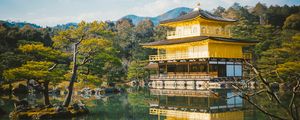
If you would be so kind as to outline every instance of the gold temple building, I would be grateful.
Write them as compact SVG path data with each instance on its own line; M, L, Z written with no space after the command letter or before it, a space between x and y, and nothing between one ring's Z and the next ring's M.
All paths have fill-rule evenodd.
M243 47L254 45L258 42L233 38L232 39L230 28L235 24L236 20L219 17L214 15L199 8L195 8L193 11L173 19L163 21L159 22L161 26L166 26L173 29L167 32L167 39L143 44L141 45L145 48L157 49L157 54L148 56L150 62L147 67L154 69L157 73L155 75L151 75L149 84L150 88L161 89L192 90L211 88L217 88L228 87L229 84L237 80L240 81L245 77L244 65L244 61L251 61L252 57L251 53L247 53L243 51Z

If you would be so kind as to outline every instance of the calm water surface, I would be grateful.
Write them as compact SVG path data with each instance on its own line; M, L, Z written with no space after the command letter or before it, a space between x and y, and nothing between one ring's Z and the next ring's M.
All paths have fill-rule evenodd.
M265 119L266 117L249 105L239 97L233 97L229 99L223 99L215 96L229 97L236 94L230 90L214 90L216 94L212 95L205 91L201 91L197 93L194 91L187 91L184 93L178 93L178 91L170 91L150 90L146 88L136 87L127 89L128 92L124 93L101 96L81 96L77 95L72 99L77 100L82 100L88 107L91 113L91 114L72 119L87 120L190 120L248 120ZM0 103L0 107L4 109L8 113L14 109L13 101L23 99L28 100L30 104L42 104L43 100L42 95L28 95L24 96L1 96ZM63 96L51 97L51 102L54 103L59 102L63 100ZM9 119L7 113L0 118L0 120L5 120Z

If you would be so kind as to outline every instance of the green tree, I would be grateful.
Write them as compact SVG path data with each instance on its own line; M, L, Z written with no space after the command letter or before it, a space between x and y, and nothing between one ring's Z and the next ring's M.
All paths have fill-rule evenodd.
M222 16L222 13L223 15L226 9L224 7L218 6L217 8L212 11L214 11L213 14L218 16Z
M131 80L136 80L138 81L145 80L148 76L149 75L144 67L148 64L147 63L146 61L133 61L130 66L128 70L128 79Z
M286 20L285 20L283 28L285 29L289 29L298 30L300 31L300 13L296 13L298 14L293 14L286 18Z
M48 29L40 28L32 28L31 26L27 25L21 28L17 27L10 26L7 24L0 22L0 64L1 62L0 69L0 80L1 82L3 78L4 79L2 75L4 70L12 68L18 67L25 63L26 61L31 59L30 56L22 55L24 54L19 51L17 49L20 44L31 43L41 43L47 45L45 46L50 46L52 43Z
M281 53L282 58L284 58L284 62L278 65L276 70L278 71L280 76L287 80L291 80L293 82L296 80L300 80L298 79L300 76L300 60L299 55L300 57L300 50L299 52L300 46L300 33L299 33L295 35L289 40L286 40L283 44L283 48L282 46L279 50Z
M34 44L28 44L20 45L18 49L19 50L26 55L31 56L32 59L30 60L37 61L49 61L53 62L57 64L67 63L67 59L68 55L67 54L62 52L58 50L55 50L50 47L47 47L42 44L38 43Z
M6 52L2 53L0 55L0 80L4 80L4 77L2 76L4 71L8 69L15 68L20 66L28 60L32 59L30 58L32 57L21 54L17 53L17 54L11 51ZM11 81L6 81L9 82Z
M5 78L8 80L22 80L24 79L28 81L32 79L33 80L37 81L41 85L43 86L43 91L45 99L45 105L50 105L48 91L48 86L50 82L55 83L59 82L64 78L60 77L63 76L64 70L63 68L58 69L57 64L65 63L66 57L66 55L61 52L57 50L55 50L49 47L45 47L43 44L39 43L34 43L36 44L28 44L20 45L18 49L20 51L27 56L29 56L31 61L26 62L26 64L24 64L20 67L9 69L4 73Z
M258 39L262 42L258 43L255 48L256 54L258 54L259 55L257 63L258 67L264 76L268 76L274 80L278 80L273 78L277 78L277 74L273 74L273 73L277 73L276 70L278 66L278 65L283 64L287 60L293 57L295 55L290 54L290 55L286 52L284 52L288 49L285 47L288 42L289 44L292 38L296 33L296 31L288 30L284 30L277 33L278 32L269 32L268 30L264 30L265 34Z
M259 16L259 21L261 25L263 25L267 23L266 19L266 15L267 7L266 5L259 2L260 3L257 3L255 7L253 9L253 14L257 16Z
M66 97L63 105L66 107L70 104L73 91L74 83L77 79L79 66L80 67L88 63L99 53L102 53L111 50L111 42L106 39L112 36L112 32L107 30L106 29L107 24L103 22L98 22L97 21L90 23L82 22L78 24L78 27L59 32L58 35L54 36L53 38L54 42L54 46L60 49L73 54L72 59L71 76L68 88L68 93Z
M24 80L24 79L28 81L32 79L36 81L41 85L43 85L44 100L44 104L47 105L49 105L50 104L48 92L48 86L50 81L54 81L54 82L64 79L60 76L63 76L63 71L59 70L54 70L55 64L56 63L44 61L37 62L35 61L28 61L28 62L20 67L7 70L4 73L4 77L8 80Z
M115 81L117 77L120 82L122 76L124 75L124 70L123 72L121 60L115 55L117 54L112 51L108 53L110 53L111 54L105 53L100 53L94 57L92 61L91 62L86 64L85 67L89 70L91 74L96 75L103 78L105 75L108 84L109 83Z
M154 25L150 19L146 19L138 23L134 30L134 37L131 39L133 40L132 43L130 53L132 56L130 62L133 60L143 60L147 59L148 56L150 52L149 50L143 49L140 43L145 43L154 41Z

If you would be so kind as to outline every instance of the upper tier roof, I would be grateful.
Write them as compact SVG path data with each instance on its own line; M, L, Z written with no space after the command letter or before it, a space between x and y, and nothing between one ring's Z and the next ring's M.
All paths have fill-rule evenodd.
M172 22L177 22L179 21L191 19L199 16L200 17L204 19L216 21L227 22L236 22L236 20L224 18L214 15L206 11L202 10L195 10L197 11L193 11L186 14L173 19L166 20L159 22L162 24L164 24Z
M231 38L214 37L210 36L197 36L193 37L190 37L182 38L167 40L163 40L147 43L142 44L140 45L147 46L151 46L168 45L177 44L193 42L201 41L209 39L219 41L229 42L244 43L257 43L258 41L237 39Z

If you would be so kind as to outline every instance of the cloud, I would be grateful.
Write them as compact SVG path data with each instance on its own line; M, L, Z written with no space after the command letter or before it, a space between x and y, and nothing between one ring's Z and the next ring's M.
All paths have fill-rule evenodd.
M53 26L58 24L62 24L70 22L79 22L83 20L87 21L100 20L116 20L124 16L129 14L133 14L141 16L157 16L177 7L188 7L193 8L199 1L201 5L201 9L207 10L211 10L216 7L221 6L227 8L235 2L239 3L243 6L247 5L254 6L258 2L267 3L267 5L272 5L277 4L282 5L286 4L291 5L300 5L300 0L104 0L42 0L44 1L36 0L28 0L24 1L20 0L0 0L0 11L3 11L0 15L0 19L5 20L20 21L24 21L38 24L44 26Z
M230 5L234 3L232 2L233 3L227 2L225 4L227 6L224 6L224 4L225 3L221 1L227 1L225 0L185 0L152 0L152 1L145 4L141 6L137 6L132 8L128 10L129 13L141 16L156 16L164 13L167 12L167 11L177 7L187 7L192 8L196 7L196 4L199 3L201 4L200 8L207 10L211 10L217 7L218 6L220 6L228 7L230 3Z
M48 16L42 15L38 17L30 18L32 17L26 18L11 18L8 20L13 21L24 21L37 24L45 27L46 26L54 26L58 24L63 24L71 22L76 22L85 21L90 22L96 20L106 20L109 18L100 18L100 16L102 16L106 13L100 12L91 12L89 13L82 13L76 16ZM30 14L35 14L33 13L27 13Z
M150 2L141 6L137 6L130 9L127 11L130 13L142 16L156 16L165 12L171 8L182 7L182 1L180 0L154 0Z

